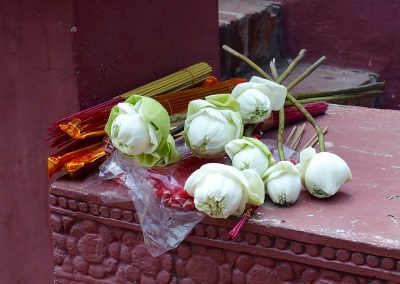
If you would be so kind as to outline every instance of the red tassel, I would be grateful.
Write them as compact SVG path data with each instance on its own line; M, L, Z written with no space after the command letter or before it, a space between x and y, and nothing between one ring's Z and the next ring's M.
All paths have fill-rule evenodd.
M254 207L249 208L242 216L240 220L232 230L228 233L228 237L231 239L233 239L238 235L242 228L248 220L251 215L257 207L253 206Z

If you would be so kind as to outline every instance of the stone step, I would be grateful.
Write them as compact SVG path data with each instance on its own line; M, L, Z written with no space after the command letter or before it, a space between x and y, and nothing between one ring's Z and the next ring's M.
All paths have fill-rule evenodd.
M326 65L322 65L312 74L292 90L293 93L314 92L350 88L365 84L379 82L379 74L374 73L367 70L361 70L353 68L344 68ZM355 105L369 107L375 107L378 98L370 98L359 100L347 101L346 104L351 105ZM287 84L304 71L311 65L309 64L300 64L292 74L286 79L284 83ZM286 66L280 68L282 72Z
M379 75L375 73L365 70L360 70L352 68L344 68L326 65L322 65L302 82L293 89L293 93L322 91L327 90L331 90L355 87L367 83L377 82ZM307 69L311 64L299 64L293 72L284 82L286 84L290 82ZM282 65L278 67L278 72L281 73L286 69L286 65ZM263 68L267 70L269 69Z
M281 54L279 41L280 21L280 4L276 4L271 1L255 0L219 0L219 33L221 46L225 44L244 54L250 58L256 63L261 64L274 58L281 58ZM239 60L232 57L224 51L221 51L221 78L228 78L244 70L247 67Z
M277 1L253 0L219 0L219 22L220 44L221 46L225 44L242 53L259 65L270 74L268 63L275 57L277 61L278 73L282 72L291 61L285 58L281 48L281 19L282 5ZM343 89L378 81L379 75L367 70L361 70L348 67L345 68L326 65L322 65L319 69L293 89L293 93L321 91ZM257 74L250 68L240 60L221 50L221 77L224 79L232 77L243 77L248 79L252 76ZM352 104L370 107L375 107L377 101L383 99L368 99L348 102L347 104ZM285 85L311 65L305 63L299 65L289 78L285 81Z
M323 91L343 89L354 87L365 84L377 82L379 79L379 75L370 71L351 68L344 68L326 65L322 65L307 78L294 88L293 88L292 93L314 92ZM282 84L286 85L308 68L311 64L300 63L294 71ZM369 107L375 107L376 100L380 98L371 98L354 101L350 101L345 104L348 104ZM242 72L236 74L236 76L248 79L255 75L260 76L252 69L247 68L242 70ZM288 62L286 61L281 61L277 66L279 75L286 69ZM262 69L266 71L270 74L269 66L265 65L261 65Z

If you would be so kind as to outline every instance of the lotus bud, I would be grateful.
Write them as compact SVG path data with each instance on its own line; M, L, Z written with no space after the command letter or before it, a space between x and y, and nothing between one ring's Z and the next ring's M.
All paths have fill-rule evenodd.
M213 95L206 97L206 100L195 100L190 102L188 108L187 119L185 120L184 133L185 142L191 151L198 156L202 157L215 156L221 156L225 154L224 148L226 144L232 140L242 137L243 133L243 124L239 112L239 104L233 97L227 94L221 95Z
M272 94L270 89L264 84L247 82L236 85L231 94L238 101L240 105L240 114L244 124L250 124L259 123L263 121L270 116L272 111L271 102L269 98Z
M248 137L244 137L241 139L237 139L230 142L225 146L225 150L232 162L232 166L240 170L251 169L255 170L260 176L263 176L269 167L275 164L275 160L274 160L270 151L266 145L259 140L252 138Z
M291 162L287 161L280 161L275 165L269 168L266 172L264 179L265 183L266 181L267 192L273 202L282 205L289 205L293 203L298 199L301 189L301 185L300 172Z
M287 93L287 88L284 86L263 78L255 76L254 76L250 79L249 83L257 83L262 84L269 88L270 90L268 97L271 103L271 106L272 110L276 111L281 109L284 105Z
M248 170L240 171L234 167L222 164L212 163L204 165L199 169L192 173L185 183L184 187L188 194L194 197L195 208L213 218L226 218L232 215L241 216L245 209L246 203L254 205L259 205L263 204L265 195L264 190L264 185L259 175L253 170Z
M163 166L167 164L175 162L180 159L180 154L176 149L174 140L169 136L170 122L168 114L162 105L153 99L134 95L127 99L125 103L120 103L112 109L108 120L105 129L110 138L112 143L119 151L136 160L143 166L150 167L156 165Z
M128 155L137 155L145 153L152 153L158 146L158 141L155 135L154 128L143 120L136 112L129 114L121 114L116 117L111 126L111 135L110 137L113 145L119 150L124 153Z
M300 154L300 163L298 167L302 173L305 187L312 195L318 198L325 198L333 195L338 192L342 185L352 180L352 173L346 162L338 156L329 152L321 152L317 153L309 147L303 150Z

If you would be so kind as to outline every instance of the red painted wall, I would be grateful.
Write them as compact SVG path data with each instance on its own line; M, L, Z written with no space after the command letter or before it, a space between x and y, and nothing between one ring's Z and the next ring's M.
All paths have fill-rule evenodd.
M304 48L309 50L306 60L310 62L323 54L328 57L327 64L360 68L380 73L387 83L384 100L380 106L384 108L400 109L400 51L400 1L394 0L338 0L334 1L314 0L283 0L283 42L286 55L296 56L299 49Z
M219 74L218 17L217 0L197 1L193 0L157 1L127 1L77 1L74 10L74 21L76 29L74 45L76 61L80 65L75 69L79 74L78 81L80 100L83 107L89 106L121 93L131 90L143 83L151 81L160 77L204 60L213 66L215 74Z
M216 0L199 1L191 0L159 1L46 1L42 0L30 1L0 1L0 105L1 109L0 174L0 283L53 283L51 242L48 225L48 180L46 174L48 147L44 141L48 123L84 107L106 99L163 75L201 60L209 62L219 73L218 20Z

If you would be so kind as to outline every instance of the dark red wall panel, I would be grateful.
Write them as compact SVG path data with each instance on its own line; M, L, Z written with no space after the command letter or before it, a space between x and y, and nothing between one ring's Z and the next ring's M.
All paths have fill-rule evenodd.
M53 262L51 249L52 245L48 225L48 181L46 173L46 157L49 151L45 141L48 122L57 120L84 107L95 104L161 76L199 61L208 61L219 73L218 26L217 1L71 1L38 1L0 1L0 105L1 109L0 176L0 283L53 283Z

